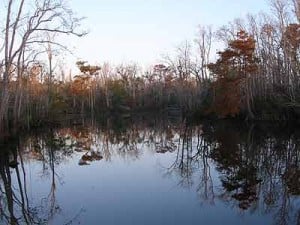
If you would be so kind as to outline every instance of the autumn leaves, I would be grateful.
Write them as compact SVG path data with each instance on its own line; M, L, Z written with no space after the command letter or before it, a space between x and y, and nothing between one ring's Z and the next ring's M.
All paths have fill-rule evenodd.
M242 30L237 33L237 38L229 42L227 48L223 51L218 52L219 58L216 62L208 65L208 67L215 77L216 81L213 83L214 99L211 106L208 110L208 114L212 112L222 117L233 116L239 115L241 111L245 108L247 109L250 116L253 117L253 113L251 111L251 96L249 93L249 80L251 79L251 75L257 71L258 67L258 60L255 56L255 42L254 38Z

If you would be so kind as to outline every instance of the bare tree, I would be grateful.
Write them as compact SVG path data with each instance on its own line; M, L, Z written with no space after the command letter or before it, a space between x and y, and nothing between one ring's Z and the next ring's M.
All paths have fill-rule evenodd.
M300 22L300 0L289 0L290 4L291 2L292 13L293 11L293 16L295 16L295 18L298 22L299 24Z
M7 116L9 99L10 99L9 86L11 75L17 60L21 58L26 54L28 49L36 47L40 43L50 43L56 45L62 45L58 42L52 41L45 37L45 33L58 34L72 34L80 37L86 34L86 32L77 30L77 29L82 18L77 18L69 7L65 5L64 0L44 0L40 1L28 0L23 0L17 1L11 0L7 0L8 3L6 12L4 35L4 40L3 53L0 55L4 55L3 63L4 69L2 76L2 87L0 113L0 120L2 121Z
M203 27L204 26L199 26L198 34L196 39L195 42L197 46L198 50L197 52L199 55L197 58L196 62L193 64L192 68L192 72L196 77L198 81L199 82L209 78L207 68L206 66L209 64L210 60L212 43L212 38L213 34L211 26Z

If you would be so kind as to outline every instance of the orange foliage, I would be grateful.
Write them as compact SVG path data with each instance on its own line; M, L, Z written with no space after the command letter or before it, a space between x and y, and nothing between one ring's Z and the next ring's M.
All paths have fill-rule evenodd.
M229 80L221 79L216 82L213 85L215 97L214 99L213 106L209 109L209 113L211 112L216 113L219 117L224 118L229 116L233 117L235 116L240 112L241 108L241 99L240 80L236 79L237 80Z
M296 54L297 49L300 47L300 24L289 24L286 28L283 39L288 45L289 46L286 46L290 51L293 55L297 55Z
M215 91L214 101L209 111L216 113L219 117L234 116L239 114L242 107L242 97L241 89L244 82L251 74L257 70L257 60L254 55L255 47L255 41L253 37L248 35L245 31L242 30L237 33L237 38L233 40L228 43L228 47L224 51L218 52L219 58L216 63L212 63L207 66L216 77L216 81L213 86Z
M90 89L91 77L89 76L75 76L75 78L73 82L72 83L71 88L71 92L75 95L81 95L83 96L88 93L89 89Z
M40 73L41 75L42 68L40 65L36 64L29 68L29 71L27 83L28 87L29 87L30 93L32 96L33 97L38 97L43 94L43 93L46 89L45 88L42 84L39 79Z

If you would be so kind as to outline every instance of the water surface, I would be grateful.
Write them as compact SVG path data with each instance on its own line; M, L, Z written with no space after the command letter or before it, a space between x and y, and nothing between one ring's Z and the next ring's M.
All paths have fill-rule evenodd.
M52 128L34 131L10 139L1 145L0 166L0 224L106 224L195 224L216 225L220 224L267 225L300 225L300 219L300 138L298 130L290 127L276 127L266 124L239 125L228 122L188 124L184 121L156 120L148 120L134 121L109 121L105 123L89 122L82 122L58 128Z

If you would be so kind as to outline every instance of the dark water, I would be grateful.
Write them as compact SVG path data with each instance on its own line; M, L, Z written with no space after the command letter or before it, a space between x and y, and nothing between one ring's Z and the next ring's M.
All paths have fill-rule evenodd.
M296 129L265 124L237 125L230 122L206 123L191 125L177 121L159 120L117 122L113 120L106 123L88 123L60 128L34 131L8 140L1 145L0 162L0 224L85 224L89 225L130 224L197 224L214 225L223 224L238 225L300 225L300 132Z

